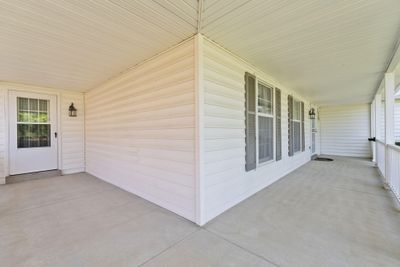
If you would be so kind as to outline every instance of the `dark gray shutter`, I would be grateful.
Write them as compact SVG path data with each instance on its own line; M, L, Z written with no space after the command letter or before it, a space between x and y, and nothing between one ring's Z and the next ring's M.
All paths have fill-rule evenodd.
M293 154L293 98L290 94L288 97L288 154L289 156L293 156L294 152Z
M305 151L305 129L304 124L305 126L304 120L305 116L304 118L304 102L301 102L301 120L302 142L301 151Z
M281 160L282 156L282 144L281 119L281 90L277 88L275 90L275 106L276 126L276 161L277 161Z
M245 106L246 110L245 109L246 121L246 131L245 141L246 145L245 150L246 154L245 158L246 162L245 168L247 172L256 168L256 80L254 76L246 72L245 77L245 98L246 102Z

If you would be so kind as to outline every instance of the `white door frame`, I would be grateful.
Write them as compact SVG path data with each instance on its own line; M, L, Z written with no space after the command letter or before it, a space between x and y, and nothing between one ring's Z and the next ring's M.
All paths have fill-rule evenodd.
M23 93L33 93L53 95L56 96L56 105L57 121L56 123L58 132L57 145L57 160L58 170L62 170L62 163L61 159L62 151L62 139L61 116L61 103L60 105L61 93L59 92L55 92L52 90L45 88L25 86L27 87L22 89L23 85L20 87L21 89L18 89L19 86L13 86L8 88L4 88L5 98L5 141L6 139L5 146L5 175L8 176L10 175L10 135L9 102L10 92L13 91Z

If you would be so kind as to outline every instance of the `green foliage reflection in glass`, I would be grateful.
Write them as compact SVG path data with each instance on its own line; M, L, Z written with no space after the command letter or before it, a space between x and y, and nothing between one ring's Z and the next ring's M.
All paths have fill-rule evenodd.
M28 98L24 98L18 97L17 101L18 115L18 124L17 128L18 148L39 147L43 147L50 146L50 141L51 125L48 123L50 119L49 116L49 100Z

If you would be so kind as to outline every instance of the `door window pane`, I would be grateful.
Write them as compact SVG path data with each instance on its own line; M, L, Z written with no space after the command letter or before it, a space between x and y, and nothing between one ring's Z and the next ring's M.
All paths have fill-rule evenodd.
M22 110L27 111L29 110L28 99L29 98L18 98L18 110Z
M49 121L48 114L47 112L39 112L38 118L38 122L47 122Z
M18 148L42 147L47 147L51 146L51 125L47 124L18 124L17 129L17 140L18 140L17 144Z
M29 110L34 111L38 111L38 99L29 99Z
M44 100L40 99L39 102L39 111L46 112L48 111L48 100Z
M18 122L49 122L49 100L38 99L24 98L18 97L17 99L18 117Z
M38 133L39 141L39 146L42 147L46 147L50 146L50 140L51 128L49 124L43 124L39 125L39 135Z
M51 147L51 126L48 122L50 121L49 114L49 100L41 99L26 98L18 97L17 100L17 147L20 148L43 147Z

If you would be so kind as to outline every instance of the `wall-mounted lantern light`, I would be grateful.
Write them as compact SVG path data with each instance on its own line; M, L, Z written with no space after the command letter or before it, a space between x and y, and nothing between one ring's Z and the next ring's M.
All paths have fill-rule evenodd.
M315 113L315 109L313 108L311 108L309 112L309 115L310 119L315 119L316 115Z
M75 108L73 103L71 103L71 105L69 107L69 117L77 117L77 109Z

